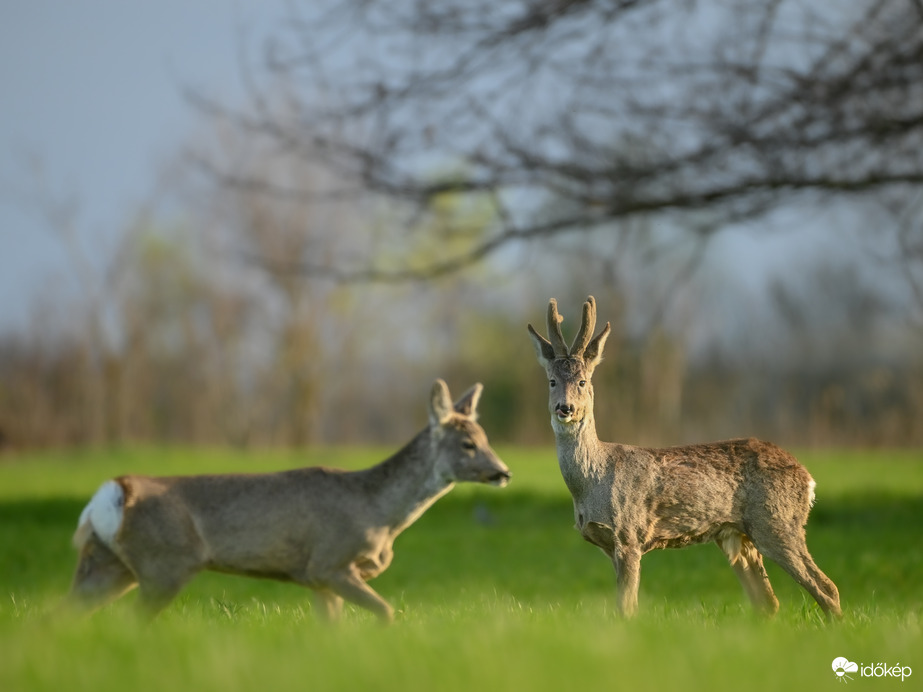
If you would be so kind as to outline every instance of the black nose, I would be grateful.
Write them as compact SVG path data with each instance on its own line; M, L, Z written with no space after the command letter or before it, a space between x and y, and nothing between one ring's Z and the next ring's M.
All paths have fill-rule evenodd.
M561 412L566 415L573 414L575 410L575 406L568 404L556 404L556 410Z

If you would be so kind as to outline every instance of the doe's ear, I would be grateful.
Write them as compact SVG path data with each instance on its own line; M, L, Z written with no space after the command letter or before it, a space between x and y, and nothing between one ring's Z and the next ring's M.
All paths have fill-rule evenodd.
M453 409L448 387L442 379L436 379L431 390L430 409L430 419L433 424L441 425L448 421L452 414Z
M458 413L470 418L476 420L477 416L477 407L483 388L482 383L476 383L455 402L454 406L454 410Z
M530 323L528 329L539 364L545 367L555 358L554 348L551 343L535 331Z

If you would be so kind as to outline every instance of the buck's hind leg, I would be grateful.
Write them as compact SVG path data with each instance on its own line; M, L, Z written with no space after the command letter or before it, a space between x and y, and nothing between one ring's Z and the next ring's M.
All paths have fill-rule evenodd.
M782 568L813 597L829 619L842 617L842 613L838 590L834 583L823 573L813 560L807 548L803 527L796 530L774 532L768 536L754 537L758 549Z
M137 585L137 580L134 574L94 533L88 539L81 549L70 592L69 600L82 608L92 611L115 600Z
M779 603L774 593L760 553L750 544L752 552L735 564L733 568L749 597L754 608L759 612L769 616L775 615L779 608Z
M763 563L762 557L754 545L746 535L738 533L734 535L719 536L717 543L727 556L731 565L747 596L756 611L769 616L774 615L778 610L779 604L773 590Z
M805 545L802 550L792 554L792 562L788 565L779 563L790 575L810 593L824 611L828 619L842 617L842 611L837 587L820 569L813 560Z

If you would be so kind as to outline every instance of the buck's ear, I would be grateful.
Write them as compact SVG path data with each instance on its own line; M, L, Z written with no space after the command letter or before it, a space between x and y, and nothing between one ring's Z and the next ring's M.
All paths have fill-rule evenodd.
M536 332L532 325L528 324L528 329L531 339L539 364L547 368L548 364L555 359L554 348L550 342Z
M607 322L605 328L594 338L590 342L587 346L584 352L583 357L587 367L591 370L596 367L602 359L602 355L605 344L610 334L611 330L610 323Z
M454 410L458 413L470 418L476 420L477 416L477 407L483 388L482 383L476 383L454 403Z
M448 421L452 414L453 410L452 404L448 387L442 379L437 379L434 383L431 391L430 410L430 419L433 424L437 425L441 425Z

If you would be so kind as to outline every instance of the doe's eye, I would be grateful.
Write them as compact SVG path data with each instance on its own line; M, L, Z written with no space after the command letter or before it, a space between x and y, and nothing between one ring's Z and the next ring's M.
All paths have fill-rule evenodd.
M580 380L578 384L579 384L580 387L585 387L587 383L586 380Z
M462 448L468 451L473 451L477 448L474 442L470 440L466 440L462 442Z
M552 389L553 388L556 386L556 380L552 379L549 381L549 385Z

